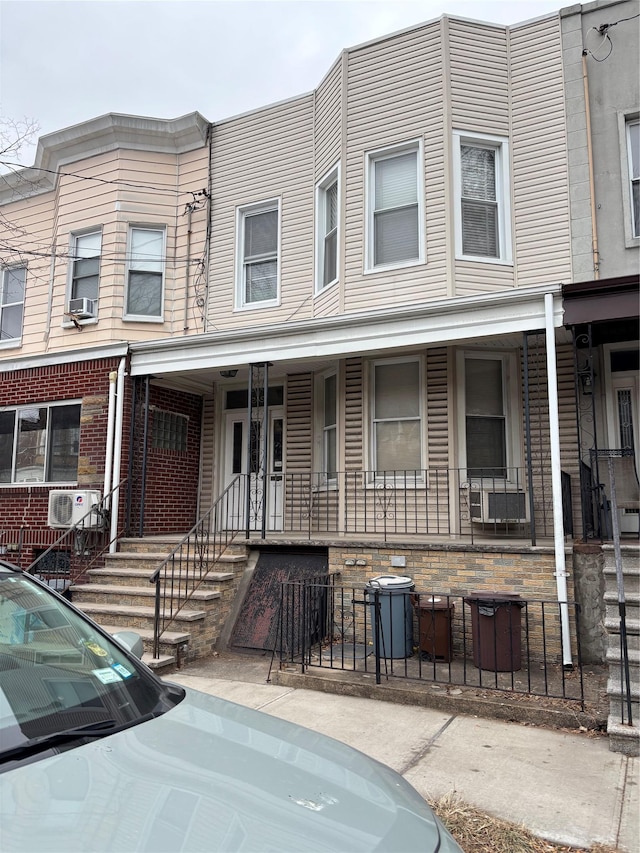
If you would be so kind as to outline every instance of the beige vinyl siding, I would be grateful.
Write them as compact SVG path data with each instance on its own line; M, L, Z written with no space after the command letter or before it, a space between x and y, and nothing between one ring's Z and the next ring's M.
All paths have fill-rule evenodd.
M320 180L340 159L342 139L342 99L343 95L342 66L342 60L338 59L316 91L315 95L314 116L314 172L316 181Z
M313 492L314 481L312 476L313 434L313 375L309 373L288 375L286 389L286 412L285 457L284 461L285 475L284 515L286 529L297 530L310 529L310 509L308 502Z
M366 425L364 413L363 390L363 360L360 358L346 359L345 366L345 417L344 421L345 451L345 471L359 471L365 468L363 440Z
M471 131L507 135L509 131L508 67L507 46L507 35L504 28L451 19L448 28L449 33L451 98L451 116L453 128Z
M216 450L216 435L222 434L216 428L217 395L223 393L216 389L215 394L208 394L203 397L201 456L200 490L199 497L200 504L199 511L200 518L209 509L222 491L222 484L215 484Z
M517 284L524 286L571 279L568 168L560 24L557 17L516 28L511 31L512 91L512 140L514 231L516 238Z
M348 56L347 139L348 155L344 170L347 189L345 235L345 311L356 311L415 302L446 295L445 235L442 224L445 220L445 198L442 180L444 166L441 37L439 23L434 23L350 52ZM426 234L426 265L363 274L366 206L365 191L365 170L367 166L367 154L388 146L422 140L424 145L425 215L419 226Z
M313 160L313 95L307 95L218 125L213 132L212 159L212 232L208 316L209 328L224 330L275 322L283 322L295 314L297 320L311 317L313 288L313 219L314 197ZM234 311L236 232L236 208L273 199L281 199L281 256L280 260L281 304L276 307Z
M325 289L314 298L314 304L313 309L314 317L319 317L334 316L340 313L340 284L338 283Z

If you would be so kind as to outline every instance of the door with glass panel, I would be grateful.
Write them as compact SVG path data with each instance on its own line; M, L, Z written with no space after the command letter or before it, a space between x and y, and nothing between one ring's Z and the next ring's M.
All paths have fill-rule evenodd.
M609 447L617 449L628 450L634 453L636 468L638 473L638 449L640 445L638 439L638 407L640 400L638 370L615 369L629 367L629 358L638 359L637 352L630 354L620 350L611 353L611 381L610 392L607 399L609 438ZM620 526L621 532L638 533L638 510L624 509L620 511Z
M240 474L250 476L241 478L228 504L227 518L229 526L242 529L247 526L247 511L246 488L249 492L248 509L249 514L248 523L249 529L258 530L262 528L263 505L266 500L266 528L271 531L282 530L283 502L283 446L284 424L282 407L268 409L268 445L266 449L266 471L261 471L261 461L264 457L263 421L254 421L252 427L250 456L248 460L247 443L248 412L233 411L226 415L225 452L225 485L229 485Z

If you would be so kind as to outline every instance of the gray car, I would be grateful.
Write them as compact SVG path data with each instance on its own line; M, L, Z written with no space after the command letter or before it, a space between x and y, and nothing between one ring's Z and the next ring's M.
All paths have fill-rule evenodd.
M460 850L421 796L393 770L328 737L226 701L160 681L125 645L104 632L45 584L0 560L0 849L4 852L104 851L162 853L172 851L392 851L451 852Z

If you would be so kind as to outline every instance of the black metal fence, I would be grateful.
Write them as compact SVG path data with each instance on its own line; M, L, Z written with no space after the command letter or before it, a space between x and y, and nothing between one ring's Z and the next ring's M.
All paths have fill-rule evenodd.
M317 583L288 582L283 585L278 654L282 664L301 666L302 671L314 668L374 675L378 685L384 679L406 679L541 696L577 701L584 710L584 687L579 642L576 638L571 670L563 664L563 619L568 614L572 637L579 638L578 606L572 602L562 605L553 600L527 599L495 593L460 595L387 590L376 587L347 587L325 582Z

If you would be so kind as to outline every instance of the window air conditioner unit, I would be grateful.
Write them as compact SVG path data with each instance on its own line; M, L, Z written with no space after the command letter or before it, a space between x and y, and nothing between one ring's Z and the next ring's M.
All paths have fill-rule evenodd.
M529 521L529 511L527 494L522 490L506 485L503 489L499 487L471 489L469 493L471 520L478 523L505 524L521 524Z
M69 308L68 313L73 314L76 318L81 319L94 318L96 315L96 306L97 300L85 298L73 298L69 300Z
M98 512L92 512L92 507L96 506L101 500L101 495L99 491L89 490L53 490L49 492L48 515L48 526L52 528L70 528L78 525L83 529L99 529L103 526L101 516Z

